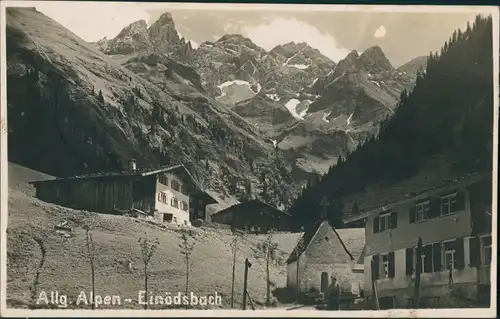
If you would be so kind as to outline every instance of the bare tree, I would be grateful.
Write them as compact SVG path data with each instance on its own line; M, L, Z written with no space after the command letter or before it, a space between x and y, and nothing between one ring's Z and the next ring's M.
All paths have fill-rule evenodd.
M88 226L84 226L84 228L86 232L86 238L87 256L89 260L91 271L91 280L92 298L91 303L93 311L95 308L95 248L94 243L91 232L90 231L90 227Z
M189 275L190 267L192 263L192 261L190 258L194 249L195 243L194 238L192 230L184 230L181 236L182 242L179 246L181 249L181 253L184 257L185 262L186 266L186 282L185 293L186 297L188 295L189 279ZM186 310L188 307L188 305L186 305Z
M140 244L142 256L142 260L144 265L144 282L145 294L147 297L148 289L148 267L150 263L151 259L159 245L159 242L157 238L153 240L148 239L146 235L145 237L141 237L138 241ZM143 309L147 309L147 304L146 302Z
M235 273L235 268L238 255L239 247L239 242L242 238L244 234L235 229L233 229L233 236L230 246L231 244L232 256L233 260L231 261L233 262L232 267L232 274L231 295L231 308L233 308L234 304L234 295Z
M270 272L270 263L276 260L277 256L276 254L277 250L277 244L273 242L273 238L274 230L269 230L265 240L261 245L258 245L257 256L255 257L261 257L265 258L266 262L266 306L271 306Z

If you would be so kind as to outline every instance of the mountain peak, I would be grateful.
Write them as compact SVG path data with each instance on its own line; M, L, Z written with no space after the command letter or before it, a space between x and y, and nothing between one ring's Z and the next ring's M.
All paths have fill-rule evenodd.
M169 12L164 12L157 21L152 24L148 31L150 39L152 43L156 48L164 51L168 51L168 48L179 43L180 42L180 38L175 26L172 16Z
M162 25L166 25L166 24L174 26L175 24L172 16L171 13L167 12L164 12L155 23L161 24Z
M247 38L240 34L227 34L223 36L216 42L222 42L230 40L243 40L247 39Z
M242 44L250 48L251 48L255 49L259 47L254 43L253 44L252 40L240 34L226 34L216 41L217 43L221 43L223 42L233 44Z
M118 34L116 38L123 38L123 37L132 35L137 34L146 33L147 31L147 23L144 19L133 22L126 27Z
M366 49L359 57L360 62L365 69L370 72L377 72L388 71L393 69L392 65L385 55L382 49L377 45L375 45Z
M355 50L351 50L353 51L350 51L344 60L346 60L351 61L359 58L359 55L357 51Z

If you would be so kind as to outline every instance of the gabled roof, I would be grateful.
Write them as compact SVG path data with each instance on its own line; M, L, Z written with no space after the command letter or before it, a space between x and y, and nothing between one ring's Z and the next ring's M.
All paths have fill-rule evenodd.
M292 216L288 213L283 211L273 206L258 199L253 199L245 201L235 204L216 213L211 216L214 216L220 213L224 213L231 210L240 208L241 207L249 205L257 205L264 206L280 214L286 215L291 217Z
M315 235L323 224L326 223L333 231L341 244L343 251L348 254L351 260L355 260L355 254L357 256L359 252L350 251L347 247L349 243L346 245L345 241L341 237L337 229L327 220L323 219L318 221L311 227L305 231L301 238L303 242L302 248L297 244L285 263L289 264L297 260L297 250L300 256L308 247L311 243ZM361 251L364 246L364 229L362 233L363 239L361 243L362 247L354 247L355 246L360 246L357 244L352 246L355 249ZM353 240L356 242L357 240Z
M365 218L369 215L377 213L384 209L390 209L395 206L421 199L439 192L445 189L462 186L486 180L491 177L492 172L479 171L470 173L464 173L456 172L450 163L438 165L439 163L429 168L422 169L420 173L416 175L396 183L389 185L372 185L368 187L365 192L347 195L343 200L344 207L343 218L344 224Z
M150 168L142 169L138 169L133 171L111 172L106 172L82 175L78 175L67 177L51 179L34 181L28 183L34 185L41 183L63 181L76 180L95 179L127 177L143 177L153 175L160 173L169 172L181 172L187 176L192 182L195 186L199 194L203 196L209 204L214 204L218 201L203 190L203 189L185 166L181 164L169 166L165 166L158 168L154 169Z

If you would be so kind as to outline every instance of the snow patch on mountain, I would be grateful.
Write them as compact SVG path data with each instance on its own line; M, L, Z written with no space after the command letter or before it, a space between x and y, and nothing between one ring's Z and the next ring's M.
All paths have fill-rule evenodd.
M354 113L351 113L347 119L346 122L347 125L350 125L352 117Z
M274 101L278 102L280 99L277 94L266 94L266 96Z
M257 88L256 93L259 93L261 91L262 87L260 84L260 83L257 82L256 84Z
M301 103L299 100L295 99L290 99L285 105L285 106L295 118L302 120L304 120L302 116L297 113L296 110L297 106Z
M221 90L220 95L215 99L223 103L230 104L234 104L239 102L253 97L260 91L262 87L259 83L252 84L247 81L241 80L235 80L231 81L227 81L217 86Z
M218 86L222 91L224 89L222 88L228 87L233 85L246 86L249 88L251 87L251 84L249 82L242 80L234 80L232 81L227 81L223 83Z
M323 118L322 116L322 120L328 123L330 123L330 121L326 118L331 115L332 111L331 111L327 113L325 111Z
M298 64L291 64L293 65L288 65L288 67L290 67L298 69L304 70L308 68L309 68L310 65Z

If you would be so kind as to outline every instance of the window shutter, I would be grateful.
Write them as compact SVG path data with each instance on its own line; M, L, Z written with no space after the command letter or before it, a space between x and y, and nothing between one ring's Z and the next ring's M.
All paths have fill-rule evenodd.
M470 245L470 267L480 267L481 263L481 250L480 239L477 237L472 237L469 239Z
M374 255L373 257L372 255L373 265L373 272L375 276L375 280L379 279L379 257L378 255Z
M439 197L434 197L430 199L429 208L429 218L433 218L438 217L441 215L441 198Z
M409 212L409 223L415 223L416 219L416 205L412 205L411 207L410 205Z
M398 215L397 212L391 212L390 218L391 222L391 229L393 229L397 228L397 219Z
M374 216L373 223L373 233L378 233L379 231L379 218L377 215L375 218Z
M457 194L452 210L456 212L459 211L464 211L465 209L465 192L463 191L458 191Z
M424 267L423 272L426 273L432 273L433 271L432 251L432 245L427 245L423 247L423 253L425 256L424 263ZM417 262L422 262L419 260L417 260Z
M390 278L394 278L395 276L395 254L394 252L390 252L388 255L388 277Z
M433 256L432 254L433 262L433 270L436 272L438 272L442 270L442 259L441 255L442 255L441 251L442 247L441 243L437 243L433 244L432 248Z
M412 248L406 248L405 254L406 270L405 274L408 275L412 275L414 270L414 249Z
M463 269L465 268L464 249L464 239L462 238L457 238L455 241L455 247L456 261L455 265L456 269Z

